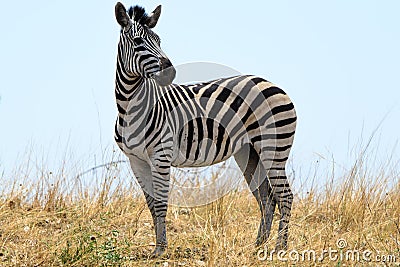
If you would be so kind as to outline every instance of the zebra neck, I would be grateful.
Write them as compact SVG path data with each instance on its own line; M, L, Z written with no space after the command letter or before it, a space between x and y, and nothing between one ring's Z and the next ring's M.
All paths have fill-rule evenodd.
M122 77L117 71L117 77L115 87L115 91L116 101L119 113L122 117L128 113L132 114L132 110L139 111L137 115L145 113L149 111L149 107L153 107L158 98L163 94L166 89L167 88L158 86L154 80L146 78L140 77L132 77L128 80L125 75L124 78L126 79L120 78Z

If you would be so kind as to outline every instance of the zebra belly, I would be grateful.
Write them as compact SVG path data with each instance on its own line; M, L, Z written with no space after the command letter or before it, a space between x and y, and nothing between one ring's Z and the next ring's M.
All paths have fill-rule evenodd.
M180 146L174 154L175 156L172 162L172 166L177 167L203 167L208 166L227 160L233 153L228 153L224 156L218 156L217 151L218 149L216 144L212 140L208 139L204 139L199 142L192 143L191 149L187 150L187 146ZM196 151L200 151L197 154Z
M191 146L190 152L187 152L187 146L180 146L174 153L175 156L172 162L172 166L179 167L199 167L208 166L217 163L215 159L216 151L216 147L212 140L207 139L200 140L202 141ZM202 147L208 147L207 151L202 149ZM225 159L221 159L217 161L219 162ZM196 154L197 149L200 151Z
M238 151L236 151L245 142L243 137L241 138L236 136L232 138L226 130L226 129L216 122L216 121L204 118L199 118L184 126L177 136L175 136L175 144L179 144L174 148L173 153L172 166L181 167L202 167L214 164L227 160L232 155Z

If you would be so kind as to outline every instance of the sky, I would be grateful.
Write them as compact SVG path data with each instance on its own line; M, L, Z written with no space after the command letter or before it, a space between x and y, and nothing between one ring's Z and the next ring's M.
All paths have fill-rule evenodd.
M240 73L258 75L284 88L294 102L298 117L298 126L291 161L295 168L308 170L319 160L329 165L333 160L343 169L350 168L359 147L365 144L378 126L373 142L379 161L391 156L397 161L400 155L398 151L400 107L400 32L399 1L344 0L332 1L248 1L244 2L220 1L149 1L124 2L126 7L135 4L143 5L149 13L158 5L162 3L162 14L155 31L160 35L163 49L175 66L196 62L210 62L229 67ZM114 123L117 114L114 95L116 51L120 28L114 17L114 1L81 1L37 0L33 1L2 2L0 12L0 126L0 171L8 172L27 158L49 163L61 161L67 152L75 162L83 161L90 167L103 161L104 152L115 149L113 138Z

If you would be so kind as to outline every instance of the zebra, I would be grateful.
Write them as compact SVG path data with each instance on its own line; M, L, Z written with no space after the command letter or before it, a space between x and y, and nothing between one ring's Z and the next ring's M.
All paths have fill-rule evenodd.
M264 245L269 237L276 205L280 212L278 236L276 250L287 250L288 228L293 196L285 171L285 167L293 142L297 118L293 103L284 91L272 83L260 77L249 75L241 75L188 85L172 84L176 74L174 66L160 47L160 38L153 30L157 23L161 13L161 6L157 6L153 12L147 14L144 8L136 5L127 10L119 1L115 6L115 17L121 27L117 53L115 92L118 115L115 125L115 142L128 158L134 175L140 184L153 220L156 239L156 245L152 255L158 256L164 253L167 247L166 222L171 167L196 167L207 166L224 161L233 156L258 203L262 215L255 244L257 246Z

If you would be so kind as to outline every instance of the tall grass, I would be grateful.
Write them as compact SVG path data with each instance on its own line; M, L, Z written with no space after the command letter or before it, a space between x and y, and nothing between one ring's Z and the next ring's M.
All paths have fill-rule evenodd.
M0 205L0 266L321 266L398 266L400 262L400 179L398 164L392 160L371 169L370 158L364 155L357 158L350 170L339 176L334 171L335 164L324 177L316 175L313 179L319 180L305 190L297 188L290 225L289 250L299 251L310 250L320 251L330 248L337 248L337 240L344 239L347 243L345 250L370 251L375 255L394 255L398 263L324 258L322 262L306 260L289 260L285 262L277 258L263 260L258 258L258 250L254 246L260 216L257 204L249 191L240 183L237 190L224 190L222 182L219 198L205 205L184 207L173 205L169 207L167 228L170 247L166 255L158 259L148 258L154 246L152 219L137 184L127 174L128 165L120 163L123 158L116 152L112 152L106 162L114 162L86 172L78 168L70 170L71 164L64 160L57 169L50 171L44 166L32 168L32 161L27 160L8 177L2 176L2 195ZM178 176L171 188L175 198L187 198L187 202L193 203L197 196L192 188L201 187L200 181L192 180L188 186ZM271 237L265 247L271 250L275 245L279 214L277 209ZM291 180L298 179L293 172ZM214 172L214 180L220 174Z

